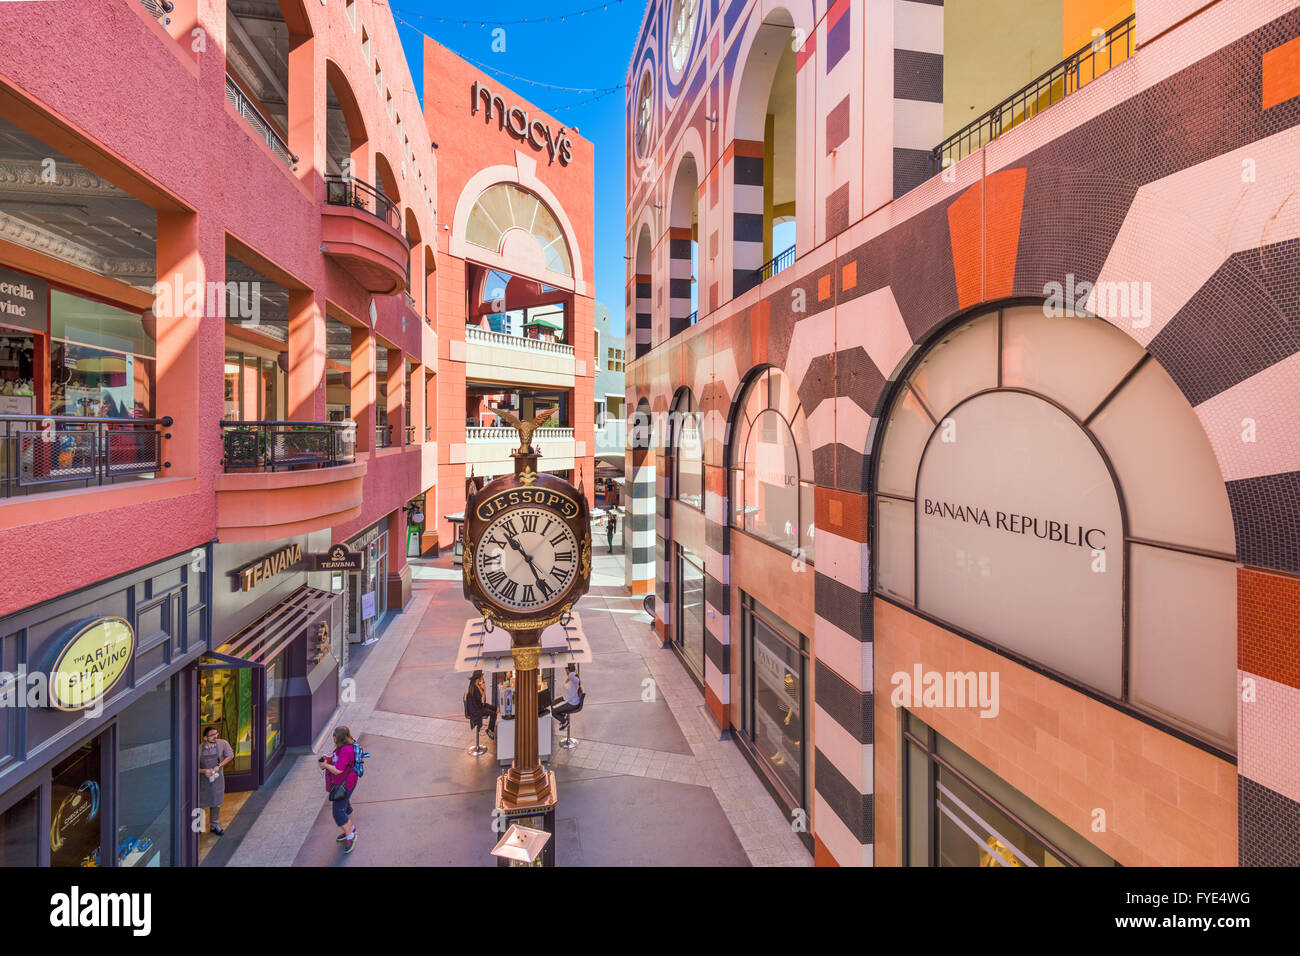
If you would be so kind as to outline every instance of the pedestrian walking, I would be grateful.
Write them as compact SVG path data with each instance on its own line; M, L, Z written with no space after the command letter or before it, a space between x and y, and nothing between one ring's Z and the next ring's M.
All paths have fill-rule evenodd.
M609 551L612 555L614 549L613 544L616 531L617 517L616 513L611 511L607 517L606 534Z
M344 854L350 853L354 847L357 833L355 820L350 819L354 812L350 798L359 778L356 772L357 746L348 727L340 725L333 732L334 750L329 756L321 756L318 761L325 772L325 783L334 821L341 831L335 840L344 844Z
M208 725L204 729L198 757L200 777L198 806L208 810L210 832L220 837L225 831L220 824L220 811L224 798L224 766L233 759L234 753L229 743L219 737L219 728L215 725Z

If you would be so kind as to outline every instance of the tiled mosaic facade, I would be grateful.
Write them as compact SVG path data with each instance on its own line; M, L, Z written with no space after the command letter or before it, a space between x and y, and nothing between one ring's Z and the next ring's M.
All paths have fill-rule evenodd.
M1300 863L1298 843L1273 835L1300 819L1300 753L1287 744L1300 724L1300 602L1300 418L1300 206L1294 198L1300 130L1300 12L1287 0L1190 6L1187 18L1166 22L1157 3L1136 3L1138 50L1130 59L937 176L922 163L919 144L937 144L918 105L942 98L942 4L902 0L884 6L857 0L803 0L779 9L749 0L702 0L692 58L680 83L656 82L652 147L640 160L629 141L628 255L647 228L656 248L649 280L656 292L668 283L668 225L660 213L683 157L692 156L700 179L700 322L675 336L655 339L627 372L629 409L643 399L657 416L667 412L679 388L690 387L704 416L710 655L720 693L727 693L734 553L726 499L733 408L752 369L774 364L794 382L807 415L816 483L814 606L813 824L819 862L871 865L879 816L872 770L875 637L869 551L875 428L903 365L958 316L1002 301L1042 299L1048 282L1151 282L1151 314L1131 323L1094 296L1086 307L1135 338L1173 378L1200 420L1223 474L1235 526L1239 570L1239 679L1255 691L1238 705L1238 838L1217 848L1242 863ZM737 159L756 151L736 137L746 63L765 42L764 18L805 39L797 54L798 259L791 268L750 288L752 237L739 224L748 210ZM650 2L629 73L629 84L662 54L670 2ZM667 599L672 505L662 501L660 592ZM1178 852L1135 849L1134 859L1177 861ZM629 290L645 281L629 267ZM715 710L726 718L730 695Z

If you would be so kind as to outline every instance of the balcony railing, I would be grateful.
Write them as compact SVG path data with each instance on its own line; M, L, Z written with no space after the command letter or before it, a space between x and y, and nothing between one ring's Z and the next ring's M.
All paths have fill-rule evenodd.
M380 424L376 426L376 448L387 448L392 446L393 425L389 424Z
M691 312L688 318L687 323L687 327L693 326L698 323L699 315L698 310Z
M171 435L163 431L174 423L170 417L155 419L132 419L72 416L28 416L0 415L0 474L3 478L3 498L78 484L84 487L112 483L119 479L136 476L155 475L171 465L162 458L162 442Z
M773 258L756 270L759 282L765 281L789 267L795 260L795 245L791 246Z
M478 442L501 441L511 441L518 444L518 432L512 427L466 427L466 440ZM540 442L569 439L574 439L574 429L563 427L545 427L537 429L534 433L534 438Z
M536 339L499 332L474 325L466 325L466 340L485 344L517 348L572 356L574 352L573 346L541 339Z
M416 426L412 425L408 425L405 429L405 443L408 445L413 445L416 441Z
M268 145L274 154L284 162L292 171L296 171L299 156L291 153L287 143L244 93L232 76L226 74L226 93L227 99L256 135Z
M170 19L167 15L174 11L174 4L166 0L139 0L145 8L155 19L161 20L164 26L169 25Z
M1136 41L1135 15L1131 15L1011 95L941 143L932 150L933 172L937 172L986 145L1006 131L1044 110L1132 55Z
M401 218L397 205L381 191L370 184L358 179L330 175L325 177L327 191L326 200L329 205L348 206L362 210L383 221L395 230L401 232ZM406 288L409 288L409 262L407 268Z
M355 423L350 421L335 422L279 421L242 421L224 420L219 423L222 429L225 471L261 471L274 472L282 468L331 467L352 463L355 459Z

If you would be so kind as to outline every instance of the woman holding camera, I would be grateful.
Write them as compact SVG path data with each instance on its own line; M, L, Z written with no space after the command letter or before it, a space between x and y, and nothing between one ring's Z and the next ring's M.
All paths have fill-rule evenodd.
M352 853L356 837L356 824L349 819L353 813L350 798L358 779L354 769L356 750L356 743L347 726L338 726L333 733L335 748L330 755L320 757L318 761L324 770L327 795L331 794L335 787L342 786L346 792L338 799L331 799L331 809L334 821L341 831L336 839L344 844L344 854Z

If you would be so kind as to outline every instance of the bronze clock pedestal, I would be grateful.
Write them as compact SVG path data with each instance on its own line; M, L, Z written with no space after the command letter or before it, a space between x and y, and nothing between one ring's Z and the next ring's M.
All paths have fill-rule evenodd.
M514 697L516 722L514 757L499 789L502 809L508 812L514 810L540 810L554 806L557 801L554 774L542 768L539 755L537 673L539 656L540 630L514 632L512 653L516 673Z
M472 478L465 508L464 592L492 626L509 630L515 673L515 746L512 764L499 780L495 799L500 822L517 822L554 831L554 811L558 799L555 774L542 767L539 751L537 674L543 629L566 618L589 586L591 567L590 512L583 492L561 478L537 472L539 455L532 443L533 433L555 410L543 412L525 424L504 409L495 412L518 430L520 438L512 475L497 478L480 489ZM510 554L515 572L526 565L533 579L514 580L503 554ZM553 861L553 838L545 850Z

